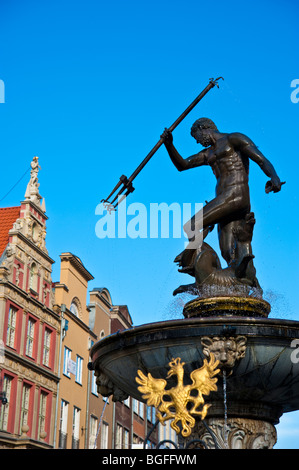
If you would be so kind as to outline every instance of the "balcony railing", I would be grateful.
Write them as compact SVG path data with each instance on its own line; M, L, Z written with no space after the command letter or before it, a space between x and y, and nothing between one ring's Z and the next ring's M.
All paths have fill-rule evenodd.
M72 439L72 449L79 449L79 439L78 439L73 436Z
M66 449L67 437L67 433L65 433L61 431L59 431L59 440L58 447L61 449Z

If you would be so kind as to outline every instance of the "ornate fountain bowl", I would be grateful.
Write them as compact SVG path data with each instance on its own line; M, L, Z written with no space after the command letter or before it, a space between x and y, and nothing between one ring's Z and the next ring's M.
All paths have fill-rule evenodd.
M99 392L105 395L113 395L113 400L122 400L128 395L144 402L141 394L138 390L136 381L137 369L146 374L150 373L155 378L163 378L167 375L169 362L178 356L185 364L185 373L188 378L193 370L201 367L206 356L207 337L212 345L226 343L226 357L222 357L221 346L218 355L223 367L229 369L227 376L227 409L228 417L242 417L252 419L262 419L277 424L282 413L299 410L299 361L294 360L294 351L293 340L299 338L299 322L287 320L227 315L218 317L197 317L146 324L108 336L95 344L91 350L91 366L98 378ZM224 409L222 383L223 379L219 377L217 392L212 392L207 401L212 404L209 410L209 417L223 417ZM234 359L238 338L246 338L246 345L240 358L229 365L229 356ZM176 385L176 378L170 378L168 387ZM214 351L217 359L217 347Z
M269 303L262 299L252 297L236 296L218 296L206 298L196 298L186 303L184 308L183 313L186 318L197 317L199 316L204 317L226 315L233 315L249 317L263 317L267 318L271 310L271 307Z

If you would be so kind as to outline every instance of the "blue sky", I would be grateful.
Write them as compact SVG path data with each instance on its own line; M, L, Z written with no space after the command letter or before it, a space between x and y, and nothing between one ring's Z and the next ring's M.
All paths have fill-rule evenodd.
M250 176L251 204L256 217L253 246L258 277L267 299L272 303L272 317L299 320L297 295L298 285L298 123L299 103L291 102L292 80L299 79L298 62L298 3L290 0L240 2L216 0L212 3L192 0L153 0L147 3L133 0L108 2L98 1L2 1L0 19L0 79L5 83L5 103L0 104L2 178L0 195L1 207L16 205L23 199L29 174L5 197L7 193L29 167L34 155L38 155L41 168L39 176L41 194L45 197L48 218L47 249L56 262L53 268L53 280L59 280L59 254L67 250L76 254L95 277L89 288L106 286L110 291L114 304L128 304L135 325L180 317L181 299L172 297L172 292L179 284L191 282L191 278L178 273L173 259L182 249L183 239L98 239L94 229L99 218L95 213L97 205L107 196L122 174L129 176L159 139L163 129L171 124L208 83L210 77L224 76L219 89L214 88L174 132L174 143L185 158L201 149L190 135L190 127L197 117L209 116L223 132L238 131L248 135L271 162L285 185L280 193L265 195L264 188L267 178L256 164L251 163ZM214 197L215 179L209 167L179 173L171 163L165 149L161 148L134 182L135 190L126 203L180 203L203 202ZM299 416L297 412L283 416L278 429L278 448L299 448ZM216 248L217 236L212 233L208 241Z

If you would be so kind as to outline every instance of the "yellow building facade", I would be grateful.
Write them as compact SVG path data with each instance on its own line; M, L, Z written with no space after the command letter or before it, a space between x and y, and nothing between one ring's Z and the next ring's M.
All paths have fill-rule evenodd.
M89 326L89 313L86 305L88 281L94 278L85 268L79 258L69 253L63 253L61 257L60 283L54 283L55 301L54 309L61 313L62 323L62 333L60 337L59 352L59 370L60 380L58 389L57 424L55 432L55 442L57 448L84 448L85 440L85 432L87 396L86 386L88 379L88 368L90 339Z

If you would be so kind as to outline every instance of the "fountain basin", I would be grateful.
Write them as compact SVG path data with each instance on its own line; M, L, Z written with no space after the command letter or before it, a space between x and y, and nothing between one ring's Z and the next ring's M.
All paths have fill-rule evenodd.
M196 317L145 324L109 336L96 343L91 350L92 368L99 373L105 374L113 384L134 398L144 401L137 387L136 378L138 368L145 374L151 373L154 378L166 378L169 368L168 364L173 358L180 357L184 364L186 384L192 371L202 366L205 357L201 341L203 337L235 337L239 335L245 336L247 340L245 356L236 363L227 379L227 401L228 417L234 416L267 420L276 425L282 413L299 410L299 363L293 360L294 347L290 343L299 337L299 322L288 320L231 316L212 317ZM224 408L223 401L222 378L218 377L218 391L210 394L206 400L211 405L208 415L212 417L223 416ZM171 377L168 382L169 388L176 385L176 377Z

